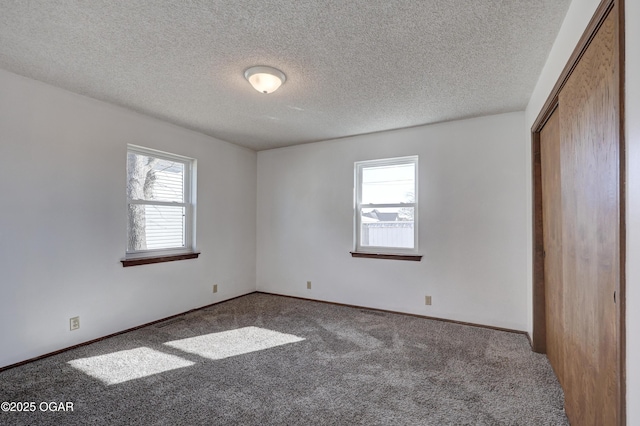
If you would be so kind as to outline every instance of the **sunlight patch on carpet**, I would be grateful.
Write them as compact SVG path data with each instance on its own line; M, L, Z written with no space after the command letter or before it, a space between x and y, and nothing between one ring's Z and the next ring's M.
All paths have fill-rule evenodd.
M86 358L82 358L67 362L73 367L99 380L108 385L116 384L144 377L194 365L194 363L176 356L157 351L146 347L141 347L134 349L122 351Z
M167 342L164 344L171 347L206 358L214 360L226 358L306 340L297 336L278 332L262 328L250 326L238 329Z

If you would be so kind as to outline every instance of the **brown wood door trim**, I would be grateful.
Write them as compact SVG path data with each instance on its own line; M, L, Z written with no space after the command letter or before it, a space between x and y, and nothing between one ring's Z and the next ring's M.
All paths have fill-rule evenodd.
M612 9L617 5L616 11L618 23L617 34L617 72L619 92L618 118L619 122L619 170L620 182L619 186L620 232L619 244L620 258L619 286L617 292L617 302L616 323L618 339L618 388L618 425L626 426L626 302L626 223L625 219L626 207L626 169L625 164L626 158L625 123L624 119L625 87L625 23L624 0L602 0L569 59L535 121L531 130L532 191L533 279L533 320L532 349L537 352L546 353L545 293L544 284L544 254L542 220L542 192L540 146L540 132L557 107L559 94L574 69Z
M625 70L625 0L617 0L618 18L618 29L617 36L618 48L617 57L618 71L617 75L618 79L619 111L619 151L620 155L619 164L619 187L620 191L619 200L620 217L619 221L620 227L619 234L620 271L617 307L618 305L616 322L618 327L618 370L620 375L618 385L620 418L619 425L626 426L626 420L626 302L626 190L627 170L626 165L625 114L626 95L625 86L626 77Z
M546 305L544 275L544 250L543 227L542 188L542 174L541 157L540 130L532 133L532 174L533 240L533 292L533 313L532 348L535 352L542 353L546 353ZM553 109L557 108L557 102Z

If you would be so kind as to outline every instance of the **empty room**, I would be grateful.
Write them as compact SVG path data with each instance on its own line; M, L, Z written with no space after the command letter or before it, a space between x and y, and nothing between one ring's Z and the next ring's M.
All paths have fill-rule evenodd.
M0 313L0 425L156 424L160 425L640 425L640 168L640 2L635 0L319 1L262 0L222 1L87 1L0 0Z

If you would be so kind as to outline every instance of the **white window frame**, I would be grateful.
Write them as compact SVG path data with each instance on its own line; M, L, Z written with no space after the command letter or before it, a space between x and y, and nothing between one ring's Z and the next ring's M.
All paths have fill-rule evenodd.
M185 208L185 247L137 250L129 250L128 245L129 237L127 228L126 235L126 250L125 259L133 259L195 253L195 248L196 190L195 186L196 182L196 160L188 157L161 151L136 145L127 144L127 160L125 163L125 176L128 180L128 155L132 153L180 163L184 165L184 195L182 203L178 202L136 200L130 199L127 194L126 212L128 216L129 205L133 204L144 205L153 205L183 207Z
M417 254L419 249L418 240L419 232L418 215L418 155L411 156L381 159L355 162L354 169L354 252L377 254ZM361 246L361 231L362 227L361 218L362 209L379 208L388 208L391 207L414 207L414 247L410 248L375 246ZM386 204L362 204L362 179L363 169L373 167L414 164L414 203Z

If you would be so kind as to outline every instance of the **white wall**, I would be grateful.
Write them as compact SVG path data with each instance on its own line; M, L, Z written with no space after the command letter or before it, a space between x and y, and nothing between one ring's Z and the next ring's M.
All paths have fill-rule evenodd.
M625 0L626 12L626 106L627 182L627 269L626 273L627 347L627 423L631 426L640 425L640 366L634 361L640 358L640 265L637 261L640 257L640 120L640 45L640 2L633 0ZM573 0L558 36L526 110L526 134L530 134L531 127L577 43L600 2L599 0ZM530 148L527 152L528 177L527 188L529 192L527 199L531 200ZM529 261L528 270L531 271L531 252L526 256ZM532 316L530 312L529 317L529 330L531 330ZM532 305L532 297L530 291L528 306ZM529 219L528 230L532 226ZM530 281L528 288L533 288Z
M262 291L425 315L521 330L527 326L526 271L526 178L523 168L525 160L524 113L507 114L367 135L258 152L258 208L257 289ZM419 154L420 252L424 257L421 262L352 258L349 253L353 246L353 171L355 161L411 155ZM424 295L433 295L433 306L424 306ZM312 290L305 289L307 280L312 281Z
M8 365L141 324L255 290L256 153L224 142L119 108L6 72L0 71L0 217L0 367ZM127 142L196 158L198 171L197 244L202 253L199 259L125 268L120 263L126 248L125 171ZM80 330L69 332L69 318L80 315ZM213 283L219 283L219 292L215 295L210 291Z
M627 275L626 279L627 299L627 319L626 323L627 331L627 424L631 426L640 425L640 366L638 362L640 358L640 261L640 193L640 3L636 0L626 0L626 135L627 153L627 184Z

